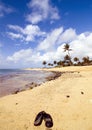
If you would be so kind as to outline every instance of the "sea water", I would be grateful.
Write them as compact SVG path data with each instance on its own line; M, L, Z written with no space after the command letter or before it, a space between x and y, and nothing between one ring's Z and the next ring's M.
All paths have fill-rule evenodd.
M46 81L46 78L54 74L52 72L42 71L30 70L14 69L0 69L0 97L13 93L15 90L19 89L23 90L21 89L26 89L28 86L29 88L28 84L30 85L32 83L40 84Z

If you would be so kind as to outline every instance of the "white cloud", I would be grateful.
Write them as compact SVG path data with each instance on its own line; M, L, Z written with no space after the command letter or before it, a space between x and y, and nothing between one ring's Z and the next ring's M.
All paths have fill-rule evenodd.
M37 36L41 36L45 35L45 32L41 32L40 28L36 25L27 25L24 30L24 34L26 35L26 41L34 41L36 35Z
M63 32L63 28L61 27L56 29L55 29L47 35L47 37L39 44L38 49L39 50L49 50L50 48L50 51L52 47L53 48L56 43L57 43L58 39L62 33Z
M16 34L11 32L7 32L7 34L11 37L9 38L16 39L24 39L24 37L20 34Z
M25 30L21 27L17 25L8 25L8 28L15 31L23 33L24 31Z
M63 60L63 59L66 54L63 49L65 43L62 43L62 38L63 40L66 36L66 40L65 38L66 42L68 38L69 41L71 41L67 43L69 44L71 49L72 49L71 53L70 53L72 58L74 58L76 56L81 59L81 58L85 56L90 56L88 57L92 58L92 34L91 32L87 33L82 33L78 35L77 35L75 30L73 29L68 29L64 31L62 27L58 28L57 28L50 32L44 40L40 41L42 42L38 44L40 45L38 46L33 50L29 48L24 50L20 50L16 52L10 56L7 57L7 61L10 61L16 63L20 65L21 64L26 65L24 64L31 66L31 65L36 66L42 65L42 63L45 59L48 62L50 62L54 60ZM58 39L61 40L61 44L60 44L57 43ZM72 32L70 36L65 32ZM53 47L54 49L51 48ZM60 43L60 41L58 42Z
M46 60L47 62L51 62L55 60L57 60L57 61L62 59L63 61L64 54L65 56L63 49L63 45L58 46L55 50L51 51L49 51L45 52L43 55L39 55L41 56L37 59L40 59L41 64L42 62L42 61Z
M63 51L59 50L63 47L61 45L60 47L55 50L57 51L47 52L43 54L40 53L40 51L35 51L37 50L34 51L30 49L21 50L17 52L15 52L12 56L8 56L7 59L8 63L9 61L12 62L13 62L20 65L20 64L24 64L25 65L26 64L27 66L27 64L31 66L33 63L34 67L36 65L37 67L40 63L40 66L45 59L47 62L53 61L55 59L56 60L57 59L58 60L62 57Z
M33 24L37 24L37 23L46 19L55 19L53 20L59 19L59 15L58 10L57 8L52 6L50 2L50 0L42 0L44 1L40 0L33 0L29 2L28 6L31 11L31 13L27 15L26 20L32 23Z
M0 17L2 17L6 14L12 13L14 10L13 8L7 6L0 2Z
M60 44L66 42L70 42L74 40L75 38L76 40L77 35L75 30L71 28L70 28L66 30L65 30L59 38L58 40L58 44Z
M87 36L86 33L81 33L83 34L78 35L76 39L71 42L70 45L73 50L72 52L71 52L73 57L75 56L79 56L77 57L82 58L84 56L90 56L88 57L92 58L92 33L89 33Z
M24 61L25 62L27 58L28 57L32 55L32 49L28 48L30 49L23 50L25 49L19 50L21 51L15 52L12 56L8 56L7 59L8 61L12 61L16 63L17 62Z
M51 31L43 41L42 40L38 46L38 50L48 50L49 51L50 50L51 52L52 48L55 48L55 45L65 43L69 42L68 43L72 41L77 38L77 35L75 30L71 28L67 29L64 31L63 32L63 27L59 27L61 28L57 28Z
M16 25L8 25L8 28L12 30L12 31L16 31L14 32L7 32L8 35L12 37L10 38L21 39L22 41L31 42L29 41L34 41L35 39L35 37L43 37L46 33L41 31L39 27L36 25L30 25L32 24L28 25L24 28L21 27Z

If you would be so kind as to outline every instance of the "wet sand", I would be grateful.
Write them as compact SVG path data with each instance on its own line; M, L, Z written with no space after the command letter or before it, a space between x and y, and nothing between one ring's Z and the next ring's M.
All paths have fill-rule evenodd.
M38 87L35 88L31 90L24 91L14 95L10 95L2 98L0 98L0 130L92 130L92 66L85 66L81 67L68 67L60 68L46 69L46 71L58 71L65 72L67 73L63 73L60 77L55 80L52 80L44 83ZM34 124L34 120L38 112L42 111L43 110L47 112L51 115L53 119L54 125L51 129L46 128L44 124L43 120L42 125L37 127L32 124Z
M27 71L29 70L25 71L24 71L20 73L17 72L17 73L2 75L0 75L0 97L1 97L11 94L15 94L19 92L24 91L28 89L33 89L35 87L39 86L44 82L55 79L56 78L60 76L62 74L58 72L50 72L38 70L34 71L35 70Z

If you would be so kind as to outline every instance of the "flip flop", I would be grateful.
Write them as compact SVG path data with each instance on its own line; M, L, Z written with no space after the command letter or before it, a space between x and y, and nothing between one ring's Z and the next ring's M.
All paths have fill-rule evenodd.
M42 111L38 113L36 117L34 122L34 126L38 126L41 125L41 124L43 120L43 115L44 111Z
M51 115L45 112L44 114L43 112L43 118L45 122L45 126L49 128L53 126L53 121Z

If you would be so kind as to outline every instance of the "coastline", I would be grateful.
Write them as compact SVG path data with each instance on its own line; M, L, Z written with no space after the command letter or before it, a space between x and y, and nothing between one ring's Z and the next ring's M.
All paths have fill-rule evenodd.
M21 70L17 70L16 72L12 70L12 73L1 75L0 76L0 97L7 96L7 95L16 94L23 91L30 90L41 85L41 84L51 80L54 80L60 76L61 76L61 72L51 71L37 70L33 70L21 71L21 73L18 72Z
M78 66L76 67L65 67L61 68L41 69L36 69L38 70L55 71L64 72L60 77L54 80L49 81L46 82L41 84L40 87L36 87L35 89L29 90L24 91L17 94L7 96L0 98L0 130L12 130L10 129L17 130L47 130L44 125L44 121L41 126L37 127L33 125L35 117L38 113L39 112L43 110L51 114L53 119L54 125L50 130L92 130L92 66L84 66L80 67Z

